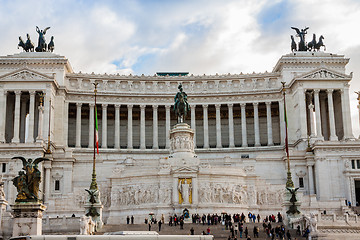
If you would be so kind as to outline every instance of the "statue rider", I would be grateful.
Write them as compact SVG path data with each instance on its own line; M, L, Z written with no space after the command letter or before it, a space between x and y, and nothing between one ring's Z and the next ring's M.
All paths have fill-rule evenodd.
M187 101L187 95L183 90L181 82L178 87L179 91L176 95L174 99L175 103L174 104L174 111L178 118L180 118L180 121L177 122L182 122L183 118L183 116L186 116L187 112L190 111L190 107ZM180 103L183 102L184 104L183 109L181 108Z

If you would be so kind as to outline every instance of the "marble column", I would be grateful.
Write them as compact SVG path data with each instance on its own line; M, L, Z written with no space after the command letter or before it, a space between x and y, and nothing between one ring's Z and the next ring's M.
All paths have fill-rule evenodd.
M160 148L158 146L158 105L154 105L152 106L153 108L153 147L151 148L156 149Z
M107 108L108 104L102 104L102 137L101 148L107 148Z
M222 148L221 129L221 119L220 112L221 104L215 104L216 112L216 148Z
M166 132L166 149L169 149L170 147L170 110L171 106L169 105L165 105L166 113L166 124L165 128Z
M316 121L316 132L317 138L319 138L323 139L322 130L320 107L319 94L320 90L319 89L315 89L314 92L315 109Z
M127 139L128 137L127 141L128 139L127 147L128 149L132 149L133 148L133 144L132 127L132 113L133 105L129 104L128 106L127 104L128 110L128 134Z
M208 126L208 105L204 104L203 106L202 104L203 110L203 119L204 135L204 148L209 148L209 143Z
M299 109L300 127L300 131L301 137L302 139L306 139L308 134L307 132L307 128L306 109L306 103L305 92L307 91L302 88L300 88L298 89L299 93L299 98L298 103Z
M338 139L337 135L336 137L335 119L334 113L333 96L333 89L328 89L327 91L328 99L328 103L329 119L330 131L330 135L329 140L332 141L337 141Z
M345 117L345 121L343 120L344 130L344 138L347 139L353 139L352 127L351 118L350 106L349 95L349 87L345 85L344 89L340 90L341 92L341 99L343 108L343 119L344 119Z
M285 118L284 113L285 115L284 108L284 102L285 101L281 100L277 103L279 103L279 113L280 129L280 135L281 145L284 145L285 143Z
M76 143L75 147L78 148L82 147L81 146L81 109L82 103L76 103L77 108L76 121Z
M191 112L191 127L194 131L194 145L196 148L196 121L195 117L196 105L192 105L190 106Z
M308 171L308 177L309 183L308 181L309 187L309 194L313 194L315 193L314 190L314 180L313 169L313 165L309 165L311 164L307 165Z
M120 149L120 106L119 104L115 104L115 123L114 144L114 148L116 149Z
M258 108L258 104L260 103L253 103L254 109L254 125L255 141L255 146L260 146L260 141L259 124Z
M234 130L233 113L233 104L228 104L228 116L229 132L229 147L231 148L235 147L234 140Z
M145 111L146 105L140 105L140 149L146 149L145 126Z
M1 91L0 105L2 110L1 114L2 116L0 120L1 120L0 125L0 143L4 143L6 142L5 135L6 125L6 121L7 113L6 115L7 109L7 90L2 90L4 91Z
M267 121L267 132L268 142L268 146L272 146L274 145L273 142L272 124L271 107L271 102L266 102Z
M240 103L241 109L241 119L242 135L242 147L246 147L248 146L247 139L247 135L246 118L246 103Z
M94 109L95 105L94 103L90 103L89 106L89 133L88 148L93 148L94 146L94 116L95 118Z
M308 107L309 108L310 122L310 127L311 137L315 137L316 133L315 135L315 127L314 112L314 106L311 102Z
M34 119L35 113L34 115L35 109L35 96L36 92L34 91L29 91L30 96L29 113L29 123L28 136L26 140L26 142L30 142L30 143L34 142Z
M12 142L15 143L19 143L20 141L19 132L20 134L20 109L21 95L21 91L15 91L15 107L14 124L14 128Z
M25 139L27 129L25 128L27 127L26 124L27 104L26 99L22 98L21 100L20 115L20 142L24 142L26 141L26 137Z

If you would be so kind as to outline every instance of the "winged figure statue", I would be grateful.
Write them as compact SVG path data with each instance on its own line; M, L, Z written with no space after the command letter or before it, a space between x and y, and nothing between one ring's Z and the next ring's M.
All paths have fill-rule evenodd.
M17 189L18 193L15 202L35 202L39 201L38 193L39 191L39 187L41 180L41 173L38 168L38 164L43 161L50 159L40 157L33 160L30 157L27 161L24 157L18 156L11 159L19 159L22 161L23 165L22 171L19 171L19 175L12 180L14 185Z

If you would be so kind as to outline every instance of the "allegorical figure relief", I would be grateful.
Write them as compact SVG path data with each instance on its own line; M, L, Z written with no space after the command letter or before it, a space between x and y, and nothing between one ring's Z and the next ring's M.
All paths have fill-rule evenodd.
M180 195L183 200L183 204L189 204L190 202L190 195L192 188L191 182L189 183L188 183L186 178L184 179L179 181L178 188L179 191L181 195Z

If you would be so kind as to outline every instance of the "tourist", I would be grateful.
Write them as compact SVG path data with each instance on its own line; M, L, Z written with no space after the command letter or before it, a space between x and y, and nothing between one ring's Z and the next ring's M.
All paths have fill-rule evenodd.
M148 226L149 231L151 231L151 221L149 221Z
M192 226L190 230L190 235L194 235L194 228Z
M158 223L159 233L161 231L162 221L158 221Z
M128 215L126 219L127 223L128 225L130 222L130 217Z
M210 227L208 227L207 230L207 235L210 235Z
M299 224L297 227L296 233L299 237L301 234L301 229L300 231L301 228Z
M237 235L238 229L238 224L234 224L234 227L235 235Z
M205 230L204 232L203 230L202 235L206 235Z
M258 213L257 218L259 224L260 221L260 215Z
M234 227L232 225L230 228L231 235L232 237L233 238L235 234L234 233Z
M239 230L240 238L242 238L243 230L243 223L241 222L239 226Z
M169 226L173 226L173 218L170 214L169 219Z
M246 239L248 236L248 228L246 227L244 232Z
M131 219L131 224L134 224L134 216L132 214Z
M184 223L184 222L183 218L180 218L180 229L183 229Z
M287 230L286 236L288 240L291 240L291 235L289 230Z
M259 236L259 230L257 226L254 226L253 232L254 236L254 238L258 238Z

